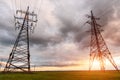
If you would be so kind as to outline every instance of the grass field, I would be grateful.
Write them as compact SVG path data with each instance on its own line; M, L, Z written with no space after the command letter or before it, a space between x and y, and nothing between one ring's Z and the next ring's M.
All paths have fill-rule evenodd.
M0 73L0 80L120 80L120 72L112 71L101 72L99 71L90 71L92 72L86 71L41 71L43 72L38 72L28 73L30 74L26 73Z

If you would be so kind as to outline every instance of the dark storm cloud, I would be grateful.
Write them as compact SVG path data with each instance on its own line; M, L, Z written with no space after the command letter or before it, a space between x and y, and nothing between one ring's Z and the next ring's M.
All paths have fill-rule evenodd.
M1 9L0 14L0 19L1 17L0 26L0 34L1 32L0 37L0 43L3 45L9 45L13 44L13 40L16 38L14 37L15 35L12 28L13 26L12 27L12 23L11 19L12 21L11 16L11 12L10 7L6 4L8 3L3 2L5 1L0 0L0 11Z
M80 28L72 23L73 22L67 19L61 18L61 21L63 25L61 29L60 30L63 36L66 37L67 37L69 33L71 33L75 34L75 33L79 32ZM60 19L60 18L59 17L59 19Z
M90 33L84 32L83 31L85 31L85 28L88 28L89 31L90 27L89 29L90 26L86 25L89 26L81 29L83 30L81 30L80 26L83 24L78 25L74 24L76 23L76 19L75 21L74 18L76 15L76 13L79 13L80 14L85 8L89 10L89 13L86 14L90 15L90 11L92 10L94 14L94 16L102 18L97 22L102 26L102 29L108 31L106 30L108 29L103 27L108 27L109 29L109 26L107 26L110 22L115 20L114 17L115 11L117 10L118 12L116 14L118 19L120 15L119 14L120 9L119 6L120 1L116 0L111 1L107 0L85 0L85 2L82 8L84 7L84 9L82 9L77 5L80 5L80 3L75 0L70 0L70 2L64 1L60 1L61 5L59 4L59 8L58 5L56 7L59 9L56 9L56 14L55 14L59 20L62 24L60 29L60 33L63 35L61 36L67 38L69 34L73 34L73 40L78 41L76 42L80 42L80 41L84 44L82 44L85 48L85 46L89 47L89 46L85 44L88 44L88 41L87 40L83 41L84 39L90 35ZM114 32L114 30L112 27L109 32L106 32L109 34L113 32L114 35L109 37L110 39L114 41L115 44L112 45L120 44L119 43L120 38L118 37L113 39L113 38L114 37L112 36L116 37L116 33L117 33L119 32ZM83 21L85 22L86 19L84 19L80 21L84 22ZM107 36L105 33L104 36ZM116 25L111 25L114 26ZM57 2L59 3L59 1ZM81 9L82 11L80 11ZM86 15L85 13L84 15Z
M62 37L64 37L64 38L68 38L69 40L73 40L73 42L77 43L76 42L79 43L79 42L82 42L83 45L84 45L84 48L85 46L88 45L88 42L87 42L88 40L85 38L89 36L90 32L87 32L87 30L89 30L89 28L88 29L84 29L86 27L84 26L84 28L81 28L82 25L77 25L73 23L73 21L70 20L70 19L65 19L65 17L59 18L61 20L62 23L64 25L60 28L60 32ZM71 35L71 36L74 36L72 38L71 37L70 38L68 38ZM84 40L84 42L82 40ZM85 41L86 41L86 44ZM85 40L86 39L86 40ZM87 40L87 41L86 40Z
M113 18L114 11L115 11L113 7L116 6L117 6L116 0L110 2L109 0L104 0L106 1L102 0L103 1L99 0L100 1L96 0L91 0L93 1L87 0L84 1L79 2L76 0L70 0L70 2L64 1L65 0L59 1L52 0L52 3L55 7L54 11L50 13L54 14L54 16L58 19L61 24L56 25L59 26L60 26L59 31L60 34L54 37L53 36L45 37L47 36L36 38L31 39L33 44L40 44L46 47L50 45L47 44L58 44L66 40L72 40L76 43L81 42L82 46L85 47L89 47L88 42L89 44L90 38L89 40L90 36L89 38L90 34L90 32L86 32L86 31L90 31L90 27L91 26L87 25L82 28L81 27L83 23L80 22L85 22L88 20L84 18L85 16L86 14L90 15L90 11L93 10L94 15L97 17L101 16L99 17L102 19L97 22L104 27L101 28L107 27L106 26ZM84 17L79 16L77 14L81 14L81 12L83 15L81 16L84 16ZM80 18L81 21L76 21L76 19L79 19ZM89 12L85 11L86 8ZM81 4L81 2L82 2L82 6L80 6ZM76 23L80 23L81 24L76 24ZM76 18L75 18L77 15L78 17ZM72 38L69 36L73 36ZM82 13L82 12L84 12L84 14ZM48 35L50 35L49 33ZM111 31L112 33L112 30ZM57 37L58 36L60 37ZM53 39L55 40L52 40Z
M31 38L32 43L35 44L40 44L46 46L49 44L55 44L59 43L58 44L64 40L64 38L70 37L68 36L70 35L74 36L73 37L72 41L73 40L77 42L79 42L88 36L88 33L84 32L82 32L86 29L82 28L82 31L80 27L82 24L82 23L78 25L78 24L75 23L79 23L74 19L78 19L80 17L74 18L78 15L76 14L80 14L85 11L83 8L90 9L88 10L93 10L94 14L99 17L99 15L104 15L104 17L100 18L103 19L99 21L101 25L107 25L107 24L111 19L112 21L112 16L114 12L113 6L115 5L116 7L116 2L113 1L117 1L116 0L109 2L109 0L104 0L106 1L102 0L103 1L99 0L100 1L96 0L91 0L93 1L88 0L82 1L78 2L77 0L70 0L69 2L62 0L63 1L58 1L52 0L53 3L51 3L55 6L55 10L52 12L50 13L54 14L54 16L60 21L61 25L57 25L62 27L59 29L60 33L58 36L60 36L58 37L52 37L54 36L45 37L35 38ZM0 23L1 27L0 28L3 29L7 30L10 37L11 36L15 36L11 28L12 27L5 27L7 26L7 22L6 24L4 23ZM9 9L7 4L3 3L3 1L1 1L2 7L0 7L4 10L5 9ZM100 14L102 13L100 12L106 12L103 10L107 10L109 10L109 11L105 16L104 13ZM85 14L82 16L86 17L84 15L88 14L90 14L85 12ZM85 19L84 21L84 19L80 21L84 22L87 20ZM4 7L3 4L7 6L7 8ZM82 2L83 6L79 6L81 5L81 2ZM56 39L58 38L61 39L61 38L63 39L61 40ZM7 40L3 40L1 41L5 41L5 44ZM5 13L4 11L3 13ZM86 26L85 28L87 28ZM62 37L60 38L59 37L60 37Z
M78 23L82 23L79 21L77 20L82 19L82 21L82 22L84 21L86 21L81 18L84 18L79 15L84 13L80 12L82 11L81 10L85 11L81 8L86 7L82 4L84 4L84 1L79 2L76 0L72 1L74 0L70 0L69 2L63 0L61 1L57 1L53 0L53 2L56 7L55 11L54 12L55 15L58 20L60 21L61 25L57 25L62 27L59 29L59 31L60 33L63 38L67 40L67 38L76 42L80 42L83 38L84 37L86 37L86 32L84 36L84 32L82 31L86 30L83 28L84 30L81 30L81 28L82 24L78 24ZM72 38L68 38L71 36L73 36ZM81 3L83 6L80 7ZM82 15L84 16L86 14ZM77 35L80 34L79 36Z
M64 39L67 39L68 38L69 40L73 40L73 41L80 41L81 38L80 34L79 36L77 34L79 34L83 32L81 31L80 27L78 25L76 25L73 23L74 22L68 19L66 19L63 17L62 18L59 18L61 21L63 25L60 29L59 31L60 31L61 34L61 37L63 37ZM72 35L73 37L71 38ZM80 37L80 38L77 38ZM70 38L69 38L70 37Z
M54 16L63 24L57 26L61 26L60 31L59 29L60 33L60 34L56 36L52 37L54 36L45 37L47 36L41 37L32 37L31 40L32 44L40 44L44 46L48 46L48 44L58 44L64 40L64 39L69 37L69 35L73 35L74 36L72 40L79 42L85 38L83 37L87 37L86 31L85 34L80 28L81 25L76 25L75 19L73 19L76 13L80 14L81 11L79 10L82 10L79 5L80 5L79 1L76 6L76 2L77 2L76 0L74 1L71 0L70 3L69 3L65 1L60 1L63 3L59 6L61 6L61 8L57 6L55 7L59 9L55 9L54 13L52 12L50 13L55 14ZM11 29L11 27L3 27L7 30ZM9 30L10 35L8 36L11 36L11 32L14 32L12 31L10 32ZM65 11L61 13L62 10L67 10ZM72 7L69 6L73 5L72 6ZM62 39L62 40L59 39L63 38ZM5 41L7 40L2 40ZM50 26L49 24L48 26ZM50 35L49 33L48 35ZM55 3L54 4L55 6ZM60 37L57 37L58 36Z
M57 36L48 36L50 37L43 36L35 37L35 36L31 38L30 37L31 46L35 44L36 45L38 45L41 49L41 47L46 49L47 47L51 45L51 46L54 45L58 44L62 42L62 38L56 35ZM40 45L42 46L39 46Z

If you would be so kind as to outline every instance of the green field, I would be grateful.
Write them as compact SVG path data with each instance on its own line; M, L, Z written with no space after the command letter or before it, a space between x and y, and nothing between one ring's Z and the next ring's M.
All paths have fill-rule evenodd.
M0 73L0 80L120 80L120 72L112 71L101 72L99 71L90 71L92 72L86 71L44 71L40 72L26 73Z

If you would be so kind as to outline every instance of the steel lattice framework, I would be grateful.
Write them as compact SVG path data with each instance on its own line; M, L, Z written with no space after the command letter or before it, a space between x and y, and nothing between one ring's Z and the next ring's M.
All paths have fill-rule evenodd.
M30 58L29 43L29 33L31 30L32 32L35 25L36 27L37 18L37 16L38 15L34 14L34 12L30 13L29 10L29 6L26 11L18 10L16 11L15 22L16 29L20 29L20 31L13 47L12 51L9 56L9 58L5 67L4 71L17 71L15 70L20 71L18 70L23 71L30 71Z
M113 65L115 69L119 71L116 64L115 65L115 61L114 61L110 52L101 34L100 26L101 27L99 24L97 24L96 20L99 20L99 18L95 18L92 11L91 12L91 16L89 16L87 17L91 19L91 21L86 22L89 23L91 26L91 36L90 51L90 59L89 66L89 70L91 70L94 60L97 59L99 61L100 65L101 71L105 71L105 63L106 59L108 59L112 65Z

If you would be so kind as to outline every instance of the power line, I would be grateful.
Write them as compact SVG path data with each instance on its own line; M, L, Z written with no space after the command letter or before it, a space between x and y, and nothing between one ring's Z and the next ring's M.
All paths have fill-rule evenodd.
M33 10L34 12L36 8L39 0L35 1L37 0L35 0L33 6Z
M17 4L16 0L14 0L15 6L15 14L17 9Z
M98 17L103 17L104 16L111 11L110 7L109 6L105 8L104 9L103 11L105 12L101 12L103 13ZM112 6L113 2L114 4L117 3L118 0L114 1L116 0L114 0L110 3ZM107 2L107 4L108 4L108 3ZM106 12L106 10L107 10L107 11Z
M11 1L11 13L14 14L13 7L13 5L12 0Z
M32 0L29 0L29 6L32 6Z
M11 0L11 4L12 8L13 12L12 10L14 16L15 12L15 4L14 0Z
M21 0L20 1L20 11L22 9L21 6Z
M42 6L43 0L40 0L40 7L38 9L38 17L39 17Z

